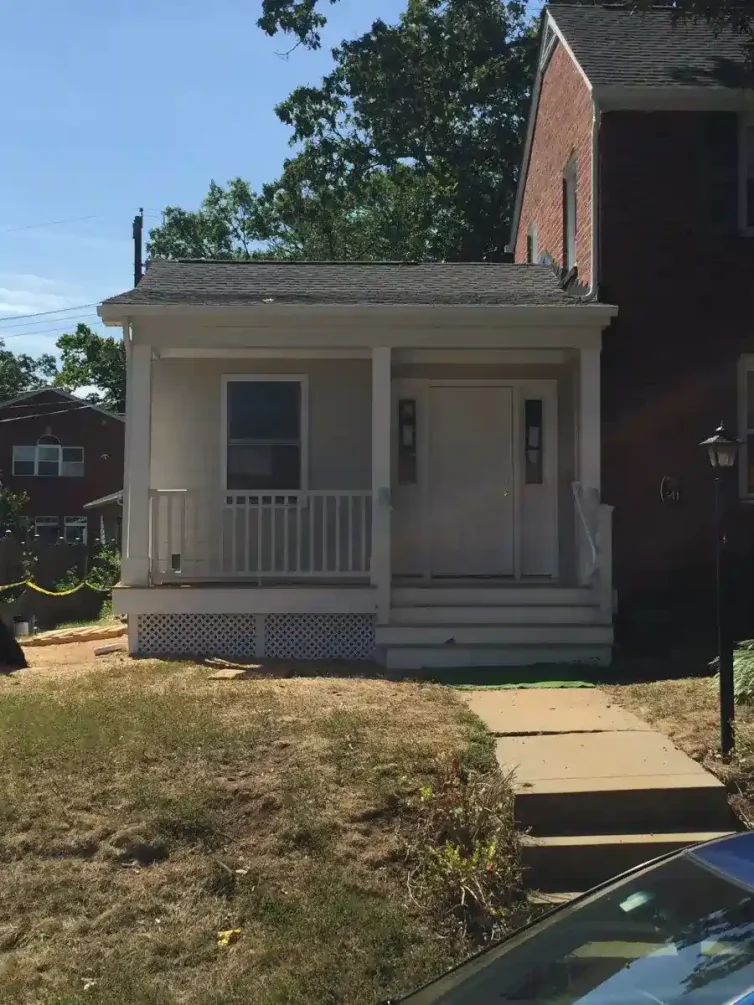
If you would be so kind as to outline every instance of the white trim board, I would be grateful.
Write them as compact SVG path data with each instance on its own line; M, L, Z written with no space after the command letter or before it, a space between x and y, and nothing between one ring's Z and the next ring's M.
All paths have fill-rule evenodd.
M377 606L377 591L370 586L336 587L256 587L230 586L224 587L178 586L127 587L120 585L114 588L112 599L114 613L127 615L150 614L245 614L298 613L375 614Z

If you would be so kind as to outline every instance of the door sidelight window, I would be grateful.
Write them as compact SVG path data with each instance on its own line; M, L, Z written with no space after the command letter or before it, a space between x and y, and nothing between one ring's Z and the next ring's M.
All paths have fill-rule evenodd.
M539 399L526 399L524 405L525 455L525 478L526 484L543 484L543 401Z
M415 399L400 399L398 405L398 485L412 485L417 483L417 403Z

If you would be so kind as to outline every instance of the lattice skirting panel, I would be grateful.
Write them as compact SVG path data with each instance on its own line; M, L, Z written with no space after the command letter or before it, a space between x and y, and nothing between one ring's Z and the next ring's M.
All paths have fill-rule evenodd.
M272 658L315 660L329 659L348 660L369 660L374 658L375 648L374 618L370 615L348 614L272 614L265 617L265 655Z
M139 655L202 656L216 656L232 659L250 658L256 656L256 619L254 615L191 614L146 614L138 616L137 628L138 636L138 651Z
M217 656L229 659L268 658L311 660L369 660L375 657L375 635L374 618L370 615L348 614L280 614L258 615L184 614L144 614L137 617L137 653L146 656Z

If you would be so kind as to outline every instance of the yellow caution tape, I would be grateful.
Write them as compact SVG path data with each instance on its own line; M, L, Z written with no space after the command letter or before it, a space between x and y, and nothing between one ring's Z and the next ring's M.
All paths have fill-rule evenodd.
M87 581L83 581L72 588L59 591L52 591L43 588L29 580L26 580L0 586L0 593L10 589L25 586L41 594L49 596L65 596L73 594L86 587L96 592L101 592L106 593L110 592L110 588L104 588L95 586Z

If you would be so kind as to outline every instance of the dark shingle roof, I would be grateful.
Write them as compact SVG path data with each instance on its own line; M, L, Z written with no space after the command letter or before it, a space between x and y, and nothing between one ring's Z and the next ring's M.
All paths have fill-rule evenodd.
M685 19L674 22L672 11L666 7L656 7L644 12L635 12L622 5L569 5L556 3L549 6L548 10L565 37L575 56L593 86L614 85L647 87L668 86L752 87L754 79L747 69L742 37L727 27L717 32L704 20Z
M474 263L349 263L237 262L157 259L151 262L138 287L103 302L109 304L240 306L264 303L302 304L472 305L477 304L524 305L553 305L578 303L578 299L563 291L553 270L546 266Z

